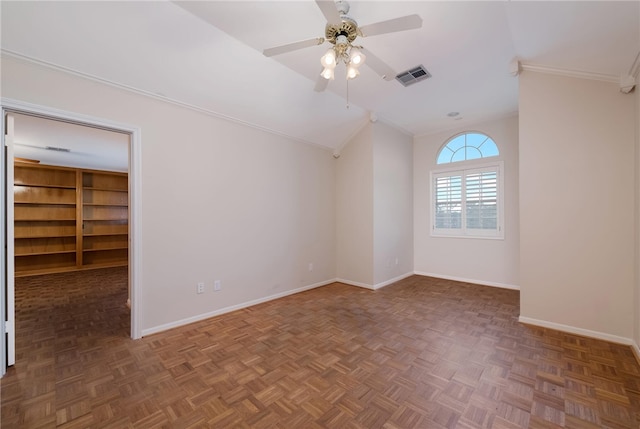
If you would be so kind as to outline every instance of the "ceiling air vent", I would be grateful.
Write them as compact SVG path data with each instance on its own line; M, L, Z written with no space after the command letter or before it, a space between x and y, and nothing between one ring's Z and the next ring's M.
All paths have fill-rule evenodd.
M61 152L70 152L71 150L67 148L51 146L46 146L45 149L47 150Z
M433 76L424 68L425 67L421 65L401 73L396 76L396 80L400 82L405 87L419 82Z

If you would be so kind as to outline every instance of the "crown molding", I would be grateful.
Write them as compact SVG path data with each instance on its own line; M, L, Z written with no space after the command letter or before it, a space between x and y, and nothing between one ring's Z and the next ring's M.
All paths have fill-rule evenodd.
M613 83L619 83L620 76L583 71L558 68L542 65L521 63L522 70L556 75L568 77L595 80Z
M242 125L274 135L282 137L301 143L328 151L332 151L333 148L274 130L270 128L255 124L195 105L187 103L161 95L90 74L49 62L38 59L13 51L1 47L0 54L51 69L76 76L126 91L184 108L204 114L213 117Z

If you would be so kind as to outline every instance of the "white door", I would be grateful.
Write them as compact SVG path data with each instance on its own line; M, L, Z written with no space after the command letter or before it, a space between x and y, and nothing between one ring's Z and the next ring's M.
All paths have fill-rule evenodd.
M6 273L6 294L5 292L6 312L5 330L6 332L6 365L10 366L15 364L15 278L14 255L14 194L13 190L14 178L14 117L8 112L5 118L5 155L4 159L5 163L5 190L6 194L5 205L6 235L5 237L6 243L5 261Z

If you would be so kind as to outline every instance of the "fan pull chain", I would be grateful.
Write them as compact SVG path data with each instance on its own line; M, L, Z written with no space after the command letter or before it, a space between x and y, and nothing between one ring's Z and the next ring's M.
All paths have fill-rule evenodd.
M347 100L346 108L349 109L349 79L347 79L346 82L346 102Z

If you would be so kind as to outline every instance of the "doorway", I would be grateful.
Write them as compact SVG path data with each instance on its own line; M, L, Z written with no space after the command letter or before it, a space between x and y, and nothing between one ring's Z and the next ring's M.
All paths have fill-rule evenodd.
M129 197L128 248L128 265L120 268L128 280L128 291L130 310L129 316L130 337L135 339L141 337L138 325L138 305L137 292L139 281L139 232L137 219L139 214L140 152L140 132L139 128L124 124L116 123L71 112L67 112L10 100L2 100L3 117L10 115L33 118L79 127L89 130L116 133L127 136L128 146L125 156L129 171L128 190ZM14 294L15 276L13 240L14 226L11 217L6 214L13 209L8 203L13 192L13 171L9 172L9 165L13 166L14 153L25 155L18 158L35 159L33 155L27 155L29 150L33 152L44 151L41 147L16 146L15 139L5 136L8 130L3 129L3 137L8 148L3 154L3 164L7 167L2 175L2 183L4 207L2 220L4 225L2 237L7 249L3 263L2 289L1 293L3 317L8 323L3 324L2 339L2 355L4 359L1 368L3 375L7 365L13 364L12 355L16 351L9 348L11 337L16 335L11 316L15 305ZM55 149L47 149L51 152L65 147L52 145ZM29 141L19 143L29 145ZM86 155L82 150L78 155ZM95 168L100 166L86 165ZM6 129L6 122L2 126Z

